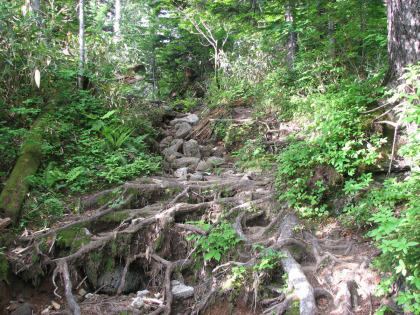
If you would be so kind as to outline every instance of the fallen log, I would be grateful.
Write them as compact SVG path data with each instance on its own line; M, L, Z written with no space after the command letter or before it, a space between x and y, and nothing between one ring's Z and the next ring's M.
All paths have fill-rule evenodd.
M30 129L26 140L22 147L21 155L17 161L9 178L6 184L0 195L0 213L10 218L15 224L18 221L21 209L30 186L28 182L25 180L28 176L36 174L41 161L41 143L43 139L45 127L47 126L49 113L53 110L55 104L51 103L44 108L44 110L37 118Z

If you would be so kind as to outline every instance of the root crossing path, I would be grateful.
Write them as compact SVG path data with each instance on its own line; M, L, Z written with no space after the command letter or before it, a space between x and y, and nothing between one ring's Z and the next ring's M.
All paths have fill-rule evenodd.
M191 135L201 135L209 125L209 119L204 120L193 114L174 114L161 129L165 136L159 146L164 161L163 165L166 176L141 178L81 200L80 213L66 216L53 227L25 233L16 240L16 248L5 253L13 263L13 272L19 277L31 280L36 287L36 294L20 300L16 293L7 306L7 313L19 314L25 302L37 314L281 314L294 311L301 314L373 314L380 304L373 295L379 277L370 269L372 249L355 236L344 236L340 228L332 224L315 227L299 221L297 213L286 203L280 204L274 191L272 174L255 172L241 173L236 170L224 148L193 139Z

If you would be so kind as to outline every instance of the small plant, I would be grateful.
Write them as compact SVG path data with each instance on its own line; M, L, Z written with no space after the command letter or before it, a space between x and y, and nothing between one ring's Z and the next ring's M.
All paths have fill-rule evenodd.
M187 238L187 240L195 240L196 242L195 246L198 248L197 253L204 253L204 260L214 259L219 262L222 256L230 249L242 240L236 237L236 231L232 228L230 223L225 222L221 222L218 226L213 227L210 232L207 236L202 236L194 235ZM199 222L188 222L191 223L195 223L196 226L201 228L206 231L210 231L211 224L206 223L201 221Z
M268 252L264 253L263 257L259 263L253 266L253 270L262 271L266 270L270 270L277 266L279 266L280 262L280 260L279 259L283 257L287 257L286 255L282 255L279 251L273 250L269 250Z

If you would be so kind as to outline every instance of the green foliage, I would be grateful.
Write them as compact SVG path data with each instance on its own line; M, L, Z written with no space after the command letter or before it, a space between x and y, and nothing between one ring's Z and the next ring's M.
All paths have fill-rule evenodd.
M270 250L264 254L262 258L259 262L259 263L255 264L252 269L261 272L265 270L270 270L280 265L280 258L284 257L288 257L286 255L282 255L279 251L274 250Z
M294 116L302 122L302 130L298 136L289 137L290 145L279 154L277 162L281 166L277 171L277 186L283 193L282 197L303 210L305 216L326 214L326 206L321 204L323 199L329 190L329 186L337 185L341 179L346 176L355 177L358 166L373 164L378 155L378 149L383 141L380 136L368 130L363 130L360 124L362 117L360 113L369 103L376 99L381 90L378 86L378 77L373 77L370 81L363 83L344 79L339 82L330 85L325 92L312 93L303 98L294 96L291 103L300 103L295 106ZM308 120L309 115L312 119Z
M399 101L398 106L400 121L416 126L415 131L409 134L407 144L402 147L400 152L406 155L407 159L413 163L411 175L399 182L394 177L384 182L384 189L377 191L372 191L368 198L372 208L375 209L370 220L375 224L375 229L369 232L369 236L374 238L378 248L382 250L382 255L376 260L376 264L382 271L392 273L388 279L381 281L378 293L385 294L397 281L401 281L406 289L398 291L397 303L420 315L420 207L420 170L418 162L420 158L420 132L418 128L420 124L419 89L420 66L410 66L402 78L403 82L393 93L391 100L393 102Z
M196 240L195 246L198 248L197 253L204 253L204 260L209 260L213 258L217 261L220 261L223 254L227 252L238 243L242 240L236 237L236 232L232 227L231 229L231 224L223 221L218 225L214 227L210 230L211 224L200 221L201 222L189 222L192 223L196 223L196 226L201 228L205 231L210 231L208 235L204 236L200 236L196 235L187 238L187 240Z
M275 158L274 154L267 153L262 140L252 141L248 140L244 143L243 147L232 153L232 157L236 157L240 160L234 164L241 169L246 170L252 170L259 171L267 169L272 169L274 166Z

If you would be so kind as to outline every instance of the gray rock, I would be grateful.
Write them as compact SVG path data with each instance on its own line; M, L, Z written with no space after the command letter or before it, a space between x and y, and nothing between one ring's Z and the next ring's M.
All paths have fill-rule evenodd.
M184 167L188 167L192 169L193 170L195 170L200 160L199 158L191 157L182 157L173 161L172 167L175 169L179 169Z
M224 148L220 147L216 147L212 149L211 152L213 156L222 158L225 152Z
M144 305L144 303L142 297L136 297L131 304L131 306L136 307L134 308L141 309Z
M204 176L203 173L199 172L196 172L190 176L190 180L193 181L202 181L204 180Z
M98 282L98 288L102 287L100 291L110 294L116 294L120 284L124 267L121 265L117 265L114 269L105 272L99 277ZM123 293L137 290L136 289L140 284L141 279L140 274L132 270L129 270L126 275L125 285L123 289Z
M226 163L224 159L220 157L212 156L207 159L207 162L211 163L213 167L215 166L217 166L215 167L220 166Z
M206 171L210 169L212 169L213 165L210 163L206 161L200 161L197 166L196 169L196 171Z
M184 140L180 139L173 139L171 143L169 148L174 151L176 152L180 151L179 150L182 146L184 142Z
M173 139L173 137L172 136L168 136L163 139L162 140L159 144L160 149L161 148L164 148L169 147Z
M183 143L183 152L186 157L194 157L201 158L201 154L199 145L197 141L193 139Z
M175 299L181 299L190 297L194 295L194 288L190 286L187 286L177 281L180 284L173 285L171 291L172 289L172 293ZM172 284L174 281L171 282L171 283Z
M174 126L175 125L184 122L188 123L191 125L195 125L198 123L199 119L195 114L191 114L185 117L173 119L170 123L170 125Z
M168 161L163 161L162 164L163 169L168 170L170 170L171 169L170 164Z
M32 315L33 313L34 308L30 303L26 303L16 309L9 314L11 315Z
M191 169L187 167L183 167L179 169L177 169L174 173L174 175L175 177L180 179L181 180L187 180L187 177L188 173L191 173Z
M150 291L148 290L143 290L141 291L137 291L137 297L142 297L150 293Z
M166 160L171 163L174 159L175 158L179 158L184 156L180 153L175 151L170 148L167 148L162 151L162 155L164 156L165 160Z
M201 155L202 153L202 158L207 158L211 156L211 149L210 149L206 146L200 145L199 148L200 146Z
M175 134L175 138L182 138L186 137L192 128L191 125L185 122L184 122L180 124Z

